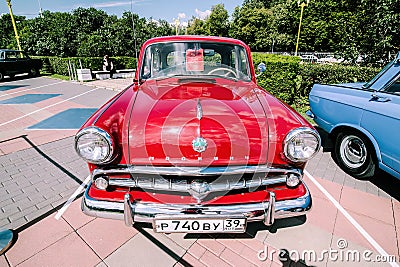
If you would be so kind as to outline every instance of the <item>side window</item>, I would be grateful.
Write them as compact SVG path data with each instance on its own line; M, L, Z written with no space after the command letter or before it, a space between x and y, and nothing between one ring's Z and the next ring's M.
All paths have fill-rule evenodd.
M142 79L148 79L148 78L156 76L156 75L161 69L161 53L159 49L157 48L148 47L145 54L144 59L141 76Z
M13 60L17 58L16 53L13 51L9 51L11 52L6 52L6 59Z
M21 53L17 52L16 55L17 58L20 59L27 59L27 56L23 53Z
M400 96L400 75L397 80L389 87L384 91L390 93L399 94Z
M5 52L0 52L0 59L4 59L4 56Z
M240 54L239 60L240 64L240 71L244 74L248 76L249 76L249 72L248 67L246 53L244 49L240 49L239 55Z
M243 74L247 76L248 76L249 71L248 69L246 53L244 49L237 47L232 51L231 61L232 61L231 66L234 68L238 70Z
M151 56L148 55L151 53L151 49L149 46L146 50L144 57L143 66L142 68L141 79L147 79L151 77L150 68L151 70Z

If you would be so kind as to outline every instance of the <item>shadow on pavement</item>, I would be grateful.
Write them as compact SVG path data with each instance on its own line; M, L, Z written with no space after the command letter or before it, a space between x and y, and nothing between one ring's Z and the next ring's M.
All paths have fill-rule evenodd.
M297 261L291 259L289 251L285 249L281 249L279 253L279 259L281 262L283 267L310 267L312 266L307 265L304 260L300 259Z
M143 229L144 228L148 228L150 224L135 223L132 228L134 228L150 241L170 256L175 260L184 266L193 266L190 264L181 257L174 252L161 242L155 237Z
M241 233L235 234L229 233L223 234L225 233L208 234L210 233L204 234L186 234L184 238L187 239L229 239L234 238L249 239L253 239L259 231L268 231L271 233L276 233L280 229L287 228L304 224L306 221L306 215L296 217L281 219L276 220L272 226L267 226L260 222L252 222L248 223L246 233Z
M379 169L378 169L373 177L368 180L372 183L381 189L395 199L400 201L400 193L398 189L400 186L400 180L393 176ZM333 160L337 163L335 156L333 156L333 151L334 145L333 141L329 138L329 134L325 131L319 127L315 127L319 133L321 137L321 143L323 152L331 152L331 156ZM358 179L353 177L353 179L359 180Z

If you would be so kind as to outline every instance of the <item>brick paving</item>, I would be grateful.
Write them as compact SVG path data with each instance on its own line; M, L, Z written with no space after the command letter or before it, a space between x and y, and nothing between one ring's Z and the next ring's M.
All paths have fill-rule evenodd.
M76 156L72 145L74 133L51 133L50 140L46 142L45 135L30 131L27 136L11 140L0 138L0 228L9 228L18 230L18 239L11 249L0 257L0 267L11 266L194 266L282 266L277 254L280 249L286 249L291 252L315 251L318 255L326 250L338 250L338 242L344 238L346 242L345 252L349 250L365 251L371 250L371 257L378 255L373 247L336 208L318 188L305 176L305 180L313 196L313 208L307 216L284 220L279 220L271 227L267 227L260 223L249 223L246 235L225 235L161 234L153 232L150 225L137 225L131 228L125 227L123 222L89 217L80 212L80 199L75 200L59 220L54 219L56 207L63 203L88 174L85 163ZM389 175L381 173L371 181L363 181L352 178L339 169L332 159L330 153L321 151L307 166L307 170L378 243L390 255L394 255L399 263L400 255L400 208L398 191L399 181ZM389 263L342 261L332 261L327 257L319 261L303 258L309 266L389 266ZM96 93L103 98L91 106L97 106L106 100L110 90L99 89ZM93 97L85 96L86 99L74 99L74 103L82 105ZM32 79L36 86L42 86L46 84L42 79ZM269 256L261 261L258 256L265 256L264 251ZM23 123L21 133L15 137L25 134ZM44 87L43 91L51 91L49 87ZM72 87L78 86L89 87L70 83ZM17 129L8 129L17 133ZM4 145L13 141L13 145Z
M50 143L16 152L6 155L0 156L0 175L1 179L0 186L0 224L0 228L5 228L16 229L20 227L53 209L67 200L81 182L89 173L85 163L80 159L74 155L73 138L71 137Z

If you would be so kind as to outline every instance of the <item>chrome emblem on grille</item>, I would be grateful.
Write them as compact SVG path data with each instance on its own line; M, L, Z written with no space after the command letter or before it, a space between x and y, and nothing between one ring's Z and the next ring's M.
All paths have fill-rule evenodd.
M205 151L208 145L206 140L205 139L201 137L196 137L192 142L192 146L194 150L195 151L201 153Z
M189 192L197 201L199 203L209 194L211 190L210 186L207 182L200 180L193 180L190 185L190 187L188 190Z

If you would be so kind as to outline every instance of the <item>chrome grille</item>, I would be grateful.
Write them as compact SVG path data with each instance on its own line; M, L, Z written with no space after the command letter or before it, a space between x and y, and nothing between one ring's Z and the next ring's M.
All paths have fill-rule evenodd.
M98 169L94 170L92 174L92 179L94 180L99 177L107 178L110 186L137 188L141 188L147 190L153 190L183 192L188 192L191 183L195 180L200 180L205 181L209 184L211 192L225 191L257 188L263 186L285 183L288 174L295 174L302 178L302 171L299 169L291 169L275 168L264 166L243 166L223 167L209 167L205 168L191 167L180 168L174 167L147 167L143 166L139 167L130 167L106 170ZM122 174L129 174L131 178L117 178Z

